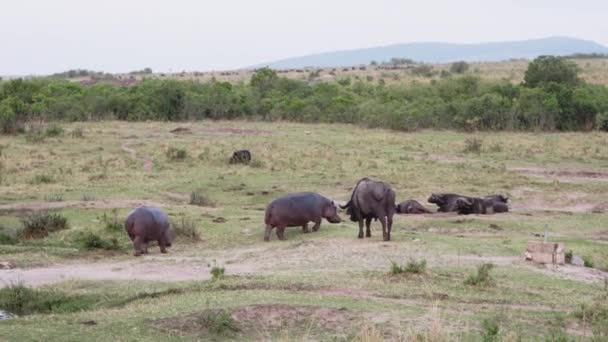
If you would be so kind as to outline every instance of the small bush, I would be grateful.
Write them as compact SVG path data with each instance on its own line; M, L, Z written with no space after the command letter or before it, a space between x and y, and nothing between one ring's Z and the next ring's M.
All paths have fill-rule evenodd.
M493 317L491 318L487 318L482 321L482 341L487 342L491 342L500 341L499 337L500 330L499 321L497 317Z
M104 224L106 230L114 232L123 230L123 224L119 221L117 213L117 209L113 209L111 215L108 215L108 214L104 212L101 218L101 220Z
M53 124L48 127L47 127L45 131L45 135L48 137L55 137L63 134L64 133L64 129L60 126L56 124Z
M22 219L23 229L20 234L22 239L34 239L47 237L49 233L64 229L68 229L69 227L67 218L58 213L48 213L44 212L42 213L37 213Z
M568 264L570 264L572 260L573 255L573 251L571 250L567 250L569 251L565 252L565 262Z
M489 272L496 266L491 263L485 263L477 267L477 274L470 275L464 282L466 285L479 286L488 286L493 285L494 281Z
M44 200L47 202L59 202L63 201L63 195L61 194L48 194L44 196Z
M391 262L391 269L390 273L393 275L396 275L404 273L419 274L425 273L426 269L427 261L424 259L417 261L414 259L410 259L405 266L400 265L394 262Z
M188 155L187 150L183 148L169 147L167 150L166 155L169 160L173 161L182 160L186 159Z
M94 296L69 295L56 291L44 290L28 288L21 284L10 284L12 285L0 289L0 308L7 311L12 314L23 315L42 313L64 313L81 311L90 309L97 304L98 300Z
M481 139L475 138L467 138L465 141L465 147L463 148L463 152L466 153L477 153L477 154L481 153L482 149L483 142Z
M189 204L192 205L209 207L213 207L214 205L213 201L200 190L196 190L192 192L191 191Z
M223 267L215 266L215 265L211 268L210 272L213 278L214 279L218 279L223 277L225 273L225 268Z
M42 174L43 175L37 175L32 179L31 183L34 184L49 184L54 182L54 179L50 176Z
M584 256L582 257L584 264L584 266L589 268L593 268L594 267L594 263L590 256Z
M109 240L105 240L96 234L92 232L88 232L79 235L76 240L77 243L82 249L87 250L103 249L106 250L119 250L120 248L118 241L115 237Z
M172 226L174 234L179 237L183 237L189 240L196 241L200 241L201 239L195 223L194 221L190 219L185 217L181 217L180 221L172 222Z
M463 61L458 61L460 62L455 62L451 64L450 68L450 72L455 73L461 74L466 72L469 68L469 64L467 62Z
M71 133L72 138L84 138L84 130L80 127L73 129Z
M27 142L32 143L38 143L43 142L46 136L42 132L36 131L29 131L25 134L25 138Z
M591 304L582 304L578 310L574 312L574 316L586 324L591 326L594 336L598 338L597 341L605 341L600 338L608 338L608 303L606 297L600 297Z
M17 242L15 238L12 236L8 234L4 233L0 233L0 245L12 245L16 243Z
M81 201L94 201L96 199L95 195L87 193L83 193L81 197Z
M228 333L240 331L230 313L225 310L221 309L217 309L215 310L206 310L200 317L200 322L202 326L206 327L209 332L218 335L222 335Z

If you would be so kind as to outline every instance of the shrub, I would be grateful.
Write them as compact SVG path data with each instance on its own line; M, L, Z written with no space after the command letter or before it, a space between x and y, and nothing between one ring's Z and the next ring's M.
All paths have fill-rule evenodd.
M583 256L582 258L584 263L584 266L589 268L593 268L594 267L594 263L591 257L587 256Z
M84 138L84 130L80 127L76 127L78 128L73 129L71 133L72 138Z
M63 134L64 130L62 127L56 124L53 124L48 127L47 127L45 131L45 135L48 137L55 137Z
M499 336L500 330L499 321L497 317L493 317L491 318L487 318L482 321L482 340L485 342L492 342L499 341Z
M81 311L91 309L99 300L93 296L69 295L56 291L29 288L21 284L12 284L8 286L0 289L0 308L7 311L12 314L23 315L42 313L64 313Z
M12 245L16 243L17 242L15 238L12 236L6 233L0 232L0 245Z
M185 217L181 217L180 221L172 222L171 225L175 236L179 237L183 237L189 240L196 241L201 241L200 235L197 229L195 221Z
M214 204L212 200L200 190L196 190L192 192L191 191L189 204L191 205L202 206L210 207L214 206Z
M404 273L419 274L425 273L426 269L427 262L424 258L419 261L414 260L416 259L411 258L405 266L400 265L394 262L391 262L391 269L390 273L393 275L396 275Z
M460 74L464 73L469 69L469 65L467 62L463 61L459 61L451 64L450 68L450 72L452 73L456 73Z
M167 150L166 155L169 160L173 161L182 160L186 159L188 155L187 150L183 148L169 147Z
M467 153L474 153L478 154L481 153L482 149L483 142L481 139L477 138L468 138L466 139L465 140L465 145L462 151L462 152Z
M56 193L58 194L48 194L44 196L44 200L47 202L59 202L63 201L63 196L64 195Z
M81 201L94 201L96 199L95 196L95 195L87 193L83 193L81 197Z
M432 77L434 74L433 66L423 64L415 67L410 70L413 75L425 77Z
M101 218L101 220L104 224L106 230L114 232L123 230L123 224L118 220L117 209L113 209L112 212L111 216L104 212Z
M598 338L597 341L605 341L601 338L608 338L608 303L606 297L600 297L591 304L582 304L578 310L574 312L574 316L586 324L591 326L594 336Z
M569 264L571 263L573 255L573 251L571 250L567 250L569 251L565 252L565 262Z
M493 285L494 281L489 272L496 266L491 263L485 263L477 267L477 274L472 274L463 282L467 285L478 286L488 286Z
M34 184L49 184L54 182L53 178L51 176L42 174L43 175L37 175L32 179L31 183Z
M213 278L214 279L218 279L224 276L225 272L225 268L223 267L215 266L215 265L211 268L210 272Z
M548 85L549 83L561 84L569 86L576 86L581 81L578 77L578 66L573 62L563 57L549 56L540 56L532 61L528 66L524 78L524 84L528 87L535 87Z
M67 218L58 213L51 213L44 212L33 214L22 219L23 229L20 234L22 239L34 239L47 237L49 233L64 229L68 229L69 227Z
M213 334L220 335L232 332L240 331L230 313L225 310L221 309L216 309L214 310L205 310L199 318L201 325L207 328L208 331Z
M96 234L92 232L87 232L79 235L76 240L77 243L82 249L87 250L101 249L108 250L119 250L120 248L118 241L115 237L109 240L105 240Z

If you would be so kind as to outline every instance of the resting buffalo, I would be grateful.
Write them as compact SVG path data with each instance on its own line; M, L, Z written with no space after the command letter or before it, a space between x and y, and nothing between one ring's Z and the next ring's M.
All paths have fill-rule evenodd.
M239 151L235 151L229 161L230 164L235 164L239 163L244 164L248 164L251 160L251 155L250 151L246 150L237 150Z
M265 214L265 222L266 226L264 240L269 242L272 229L276 227L276 231L277 237L281 240L285 240L284 233L286 227L302 226L303 232L308 234L308 222L314 222L313 231L319 231L322 218L326 219L331 223L340 223L341 220L337 213L337 208L333 201L316 193L310 192L304 192L300 193L294 193L275 199L267 206Z
M431 213L431 211L415 200L406 200L406 201L399 203L396 208L396 212L402 214L424 214Z
M429 203L433 203L439 206L438 211L441 212L459 212L459 206L457 202L458 199L462 199L466 200L466 203L472 203L476 198L485 202L487 207L491 206L493 202L494 203L503 203L497 206L502 210L506 207L506 203L508 202L508 198L505 196L499 194L491 195L484 197L483 199L472 197L451 193L441 193L437 194L433 193L428 200ZM460 207L462 208L465 202L463 202Z
M469 214L490 214L497 213L508 212L508 207L507 203L489 196L485 198L479 198L461 197L456 200L457 210L458 214L468 215Z
M129 237L133 243L135 256L148 253L147 248L148 241L157 241L160 248L161 253L166 253L166 247L171 247L171 242L169 234L169 221L167 216L159 208L141 206L135 209L129 213L125 222L125 228Z
M366 236L371 238L371 232L370 225L372 219L380 219L382 226L384 241L390 241L390 236L395 208L395 193L388 184L382 182L370 180L369 178L361 178L357 183L352 193L350 201L341 208L347 209L347 213L350 217L351 221L355 221L359 223L359 238L363 238L363 222L365 219L366 229Z

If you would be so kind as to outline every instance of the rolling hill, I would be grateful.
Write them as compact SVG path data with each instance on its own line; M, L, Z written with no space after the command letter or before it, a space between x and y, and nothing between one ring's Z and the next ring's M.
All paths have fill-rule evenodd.
M608 53L608 48L595 42L581 39L562 37L551 37L547 38L519 41L497 42L470 44L464 44L433 42L426 42L408 43L377 47L329 52L296 57L256 65L252 68L266 66L277 69L283 69L309 67L334 67L367 64L371 61L387 61L394 57L409 58L419 62L434 63L444 63L462 60L467 61L498 61L519 58L531 59L541 55L568 55L576 53Z

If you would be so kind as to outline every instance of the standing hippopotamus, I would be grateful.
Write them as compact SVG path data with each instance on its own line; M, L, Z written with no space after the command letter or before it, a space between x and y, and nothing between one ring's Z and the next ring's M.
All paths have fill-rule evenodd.
M137 208L130 212L125 222L125 228L133 244L135 250L134 255L139 256L142 254L147 254L147 244L151 241L157 241L162 253L167 253L166 248L171 246L169 234L169 221L167 215L157 208L143 206Z
M265 214L265 220L266 228L264 237L264 241L269 241L272 229L276 227L276 231L277 237L281 240L285 240L284 233L286 227L302 226L304 233L308 233L308 222L314 222L313 231L318 231L323 217L331 223L340 223L341 220L337 213L337 208L333 201L316 193L310 192L303 192L289 194L274 200L267 206Z

